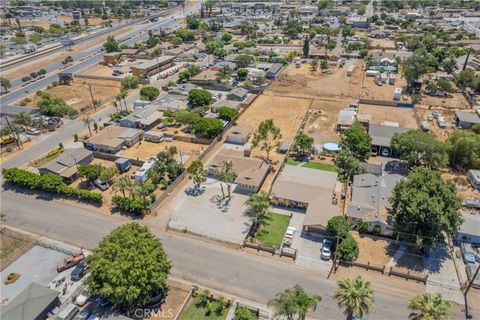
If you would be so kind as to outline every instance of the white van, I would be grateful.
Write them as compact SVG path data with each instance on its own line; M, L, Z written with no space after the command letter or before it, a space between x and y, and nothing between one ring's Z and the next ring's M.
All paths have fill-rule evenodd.
M71 320L78 314L79 310L79 309L76 305L72 304L68 304L63 310L59 311L55 318L57 320Z

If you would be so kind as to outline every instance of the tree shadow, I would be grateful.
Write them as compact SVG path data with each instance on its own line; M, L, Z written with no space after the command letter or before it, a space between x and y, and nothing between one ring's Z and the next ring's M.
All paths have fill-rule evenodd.
M393 174L399 174L403 176L407 175L409 168L408 163L398 160L390 160L384 164L384 170L386 173Z

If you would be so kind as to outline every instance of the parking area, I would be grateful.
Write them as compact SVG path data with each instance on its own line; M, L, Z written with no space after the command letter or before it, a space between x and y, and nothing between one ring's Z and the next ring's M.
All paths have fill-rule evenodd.
M171 202L167 211L170 215L171 219L169 224L169 228L192 233L218 240L238 244L242 244L248 232L250 224L249 218L246 214L248 195L242 194L235 192L235 185L232 185L232 196L231 200L223 199L219 180L208 178L206 182L202 184L200 190L196 191L192 182L189 182L181 192L180 191Z
M290 209L274 207L270 210L275 213L292 215L290 222L289 227L294 227L296 231L292 241L291 248L296 249L297 251L297 256L295 261L296 265L305 268L319 272L326 275L330 270L332 266L332 260L324 260L320 257L323 239L318 237L308 236L302 232L305 213Z

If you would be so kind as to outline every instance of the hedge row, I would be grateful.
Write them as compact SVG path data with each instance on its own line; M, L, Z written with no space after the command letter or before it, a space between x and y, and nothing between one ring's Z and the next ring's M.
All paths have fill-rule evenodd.
M31 172L17 168L4 168L2 172L4 179L14 184L34 190L39 190L62 195L69 198L101 204L103 199L101 194L82 189L78 189L70 187L64 183L61 177L50 173L40 176Z
M134 199L126 198L119 196L113 196L112 198L112 202L114 205L122 210L138 214L143 214L144 212L144 202L142 198L138 198ZM144 200L146 201L145 206L145 207L149 208L152 202L149 196Z

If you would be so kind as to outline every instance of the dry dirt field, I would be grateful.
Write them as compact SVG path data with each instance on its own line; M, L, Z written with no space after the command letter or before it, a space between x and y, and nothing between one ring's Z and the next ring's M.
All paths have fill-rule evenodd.
M396 50L395 43L394 41L386 39L377 39L369 38L370 42L370 47L376 49L383 49Z
M365 76L364 79L362 88L361 93L361 98L365 99L393 101L394 91L397 86L402 88L406 86L406 82L405 78L400 75L402 74L397 74L396 81L394 85L387 84L383 84L382 86L375 84L375 77L369 77ZM402 98L401 102L410 102L410 98L406 101Z
M356 261L361 263L365 263L369 262L376 265L385 265L390 261L391 257L394 253L389 254L389 242L385 240L378 240L371 238L367 236L361 236L356 232L352 232L352 235L359 244L359 256Z
M468 102L465 98L461 93L453 93L451 97L445 98L439 97L435 97L428 95L422 94L422 99L421 104L430 106L447 108L448 109L470 109L470 106Z
M428 121L427 119L432 118L431 112L435 110L440 112L445 119L447 124L447 128L440 128L436 119L429 121L429 127L431 133L437 138L442 141L446 140L448 136L454 129L453 122L455 111L443 108L432 108L426 105L416 105L414 109L418 124L420 125L422 121Z
M85 75L90 75L99 76L110 77L121 78L127 75L128 75L130 68L127 66L125 66L117 68L118 67L112 68L105 65L97 64L81 72L80 74ZM112 73L115 68L124 72L124 74L120 76L113 76Z
M403 108L383 106L371 105L367 105L361 104L359 107L359 113L364 114L368 114L372 116L371 123L380 124L385 121L395 122L399 123L400 127L412 128L414 129L418 128L417 122L414 110L409 108Z
M43 67L43 66L64 60L67 56L71 56L82 51L90 49L93 46L102 43L106 40L106 36L102 36L94 39L80 46L72 46L72 51L65 49L65 51L52 54L36 60L34 63L30 63L22 65L20 67L8 70L9 71L2 72L2 76L7 78L11 80L17 78L19 78L26 74L37 71ZM133 27L126 27L116 31L112 35L116 36L133 30Z
M169 284L166 298L164 303L159 308L157 313L147 318L142 318L145 319L153 320L162 319L175 319L175 317L178 313L187 297L189 292L186 288L182 288L178 286Z
M442 178L447 181L451 181L455 183L457 190L457 194L463 199L467 199L480 200L480 192L476 191L471 185L467 178L465 173L458 174L457 172L442 173Z
M307 120L303 129L306 133L314 138L316 144L324 143L330 141L340 141L340 135L335 130L339 112L343 109L349 106L348 102L324 101L326 100L315 99L313 102L309 111Z
M341 100L346 99L358 99L361 86L362 76L362 70L363 61L356 61L356 66L352 77L347 77L345 68L330 67L329 72L324 74L319 68L316 72L311 71L310 64L302 64L300 68L296 68L294 64L287 66L277 80L272 83L266 92L275 94L298 97L313 97L332 98Z
M44 91L51 95L51 96L64 99L69 106L78 111L92 104L90 93L87 84L90 84L93 92L94 99L101 101L101 104L111 101L120 91L121 85L119 81L93 80L94 79L76 79L71 85L60 85ZM29 107L36 107L37 103L41 98L34 93L27 97L32 100L26 105Z
M197 154L200 154L209 146L205 145L174 140L170 142L165 141L158 143L143 141L121 152L120 154L126 156L133 158L138 158L142 160L146 160L152 157L155 157L158 153L167 149L170 147L175 146L177 149L177 158L181 153L184 163L187 164L194 159Z
M34 243L34 239L19 233L3 228L0 232L1 241L0 242L0 270L2 270L21 256L26 252L33 247Z

